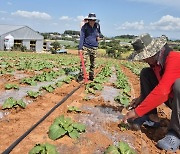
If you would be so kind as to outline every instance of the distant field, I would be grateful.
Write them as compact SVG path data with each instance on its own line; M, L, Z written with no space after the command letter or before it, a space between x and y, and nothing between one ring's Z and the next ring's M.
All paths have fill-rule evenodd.
M58 42L59 42L63 45L64 45L77 46L78 44L73 41L62 40L58 40Z
M73 46L73 47L78 45L78 43L73 42L75 41L62 40L57 40L57 42L58 42L62 45L68 45ZM56 40L45 40L47 41L54 42Z
M129 42L133 40L131 39L125 38L121 38L116 40L120 40L121 42L125 42L129 43Z
M106 50L104 49L98 49L98 55L102 55L100 56L105 55L106 55ZM133 51L128 51L130 52L122 53L122 58L124 59L128 57L132 52ZM68 53L71 54L76 54L77 55L78 54L78 50L68 49Z
M98 49L98 54L101 55L105 55L106 54L106 50L104 49ZM73 54L78 54L78 50L72 49L68 49L68 53Z

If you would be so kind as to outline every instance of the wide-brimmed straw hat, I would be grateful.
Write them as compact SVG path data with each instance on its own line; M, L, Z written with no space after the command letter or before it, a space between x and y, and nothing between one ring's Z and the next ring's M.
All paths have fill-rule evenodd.
M146 34L142 34L140 35L131 43L134 49L134 51L132 55L130 57L131 60L141 60L152 57L153 56L160 51L167 42L167 40L166 36L162 35L161 37L155 39L151 37L147 32Z
M89 13L88 17L85 19L92 20L97 20L96 15L95 13Z

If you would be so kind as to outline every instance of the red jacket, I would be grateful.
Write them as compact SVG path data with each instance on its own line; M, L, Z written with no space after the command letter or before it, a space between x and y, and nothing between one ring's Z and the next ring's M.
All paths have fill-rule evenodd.
M172 88L174 83L176 80L176 79L180 78L180 52L172 51L171 51L167 57L164 66L164 73L161 78L159 78L157 73L155 73L158 79L159 79L159 83L158 84L150 93L144 100L140 105L139 104L135 110L135 111L140 117L147 113L161 104L167 101L170 96L171 91L172 93Z

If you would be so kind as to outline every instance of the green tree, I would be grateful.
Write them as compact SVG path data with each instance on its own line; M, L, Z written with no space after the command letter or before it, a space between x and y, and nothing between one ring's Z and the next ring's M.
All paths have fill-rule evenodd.
M115 57L116 56L116 52L114 48L110 48L106 49L106 54L111 57Z
M44 39L49 39L50 38L50 34L48 33L41 33L42 36L43 34Z
M61 47L61 44L57 41L54 42L49 45L53 46L51 48L51 52L52 54L56 54L57 53L57 49L58 51Z

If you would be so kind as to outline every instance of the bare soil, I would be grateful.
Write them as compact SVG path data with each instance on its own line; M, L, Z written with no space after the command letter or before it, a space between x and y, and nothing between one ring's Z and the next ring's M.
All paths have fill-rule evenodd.
M173 152L167 152L163 150L159 150L156 146L157 141L162 138L163 138L167 131L171 111L166 106L162 105L158 108L159 116L161 119L161 127L155 129L143 127L141 131L126 130L121 132L119 125L123 113L126 113L127 111L114 102L104 100L101 96L101 92L97 92L95 96L90 97L90 100L84 100L87 95L85 92L85 85L82 85L76 92L39 125L12 150L11 154L26 154L38 143L43 143L47 142L56 146L59 153L64 154L99 154L104 153L105 149L110 145L115 144L120 141L125 141L140 154L169 154ZM37 122L52 108L66 96L66 95L80 84L79 82L73 81L69 84L64 84L61 88L56 88L53 93L47 93L41 96L36 99L24 109L17 108L9 110L9 114L0 119L0 151L1 153L13 143L17 139ZM48 130L54 119L62 114L66 117L71 117L74 121L84 123L87 127L86 132L81 134L79 139L72 139L66 135L63 137L54 141L48 138ZM131 95L133 99L139 95L139 80L137 76L132 73L129 69L122 67L123 71L125 72L132 87ZM83 111L80 113L69 113L67 110L68 106L78 106ZM13 80L12 77L2 76L0 79L2 81ZM4 91L4 86L0 83L0 92ZM180 151L175 152L180 154ZM106 85L109 86L108 82ZM76 51L74 51L75 55Z

